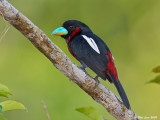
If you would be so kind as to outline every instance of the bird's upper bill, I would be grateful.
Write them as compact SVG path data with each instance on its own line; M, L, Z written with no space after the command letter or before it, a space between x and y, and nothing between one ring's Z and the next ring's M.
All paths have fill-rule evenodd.
M58 36L63 35L67 35L68 34L68 30L67 29L63 27L60 27L56 29L52 32L52 35L57 35Z

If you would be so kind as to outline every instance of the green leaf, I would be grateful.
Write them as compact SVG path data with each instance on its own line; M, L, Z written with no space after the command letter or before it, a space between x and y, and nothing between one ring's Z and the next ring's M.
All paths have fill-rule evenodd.
M2 108L3 108L1 104L0 106L0 114L2 112Z
M7 119L1 116L0 115L0 120L7 120Z
M153 67L152 72L156 73L160 73L160 66L158 66L154 68Z
M155 83L160 84L160 75L158 76L152 80L151 80L146 83Z
M96 109L91 106L85 106L87 107L76 108L76 111L80 112L87 116L92 120L103 120L102 116Z
M8 97L8 93L10 95L12 95L11 91L8 89L9 88L4 85L0 84L0 96Z
M5 101L0 103L0 104L2 107L2 112L8 111L11 110L19 110L17 109L21 110L25 110L26 109L24 105L23 104L16 101L8 100Z

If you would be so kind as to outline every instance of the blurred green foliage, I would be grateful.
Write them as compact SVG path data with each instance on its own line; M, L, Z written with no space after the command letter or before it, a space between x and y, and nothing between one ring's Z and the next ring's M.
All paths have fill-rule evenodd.
M0 112L4 112L12 110L25 110L26 109L24 105L23 104L16 101L10 100L5 100L7 101L0 102L1 107L2 105L2 110Z
M147 82L148 83L155 83L160 84L160 75L158 76L157 76L153 79Z
M156 73L160 73L160 66L158 66L154 68L153 67L152 72Z
M85 115L92 120L104 120L102 115L98 110L91 106L86 106L84 107L76 108L76 112L77 111Z
M2 102L1 100L0 105L0 120L6 120L6 118L2 117L3 114L1 113L3 113L10 110L25 110L26 109L22 103L16 101L10 100L6 100ZM9 90L7 86L0 84L0 97L8 97L8 93L10 95L12 95L11 91Z
M11 91L8 89L8 87L2 84L0 84L0 96L7 97L9 96L7 95L12 95Z
M148 83L155 83L160 84L160 75L157 76L153 79L149 81L146 82ZM160 66L158 66L154 68L152 70L153 73L160 73Z
M56 28L62 25L63 22L70 19L76 19L82 21L88 25L89 25L92 30L107 43L115 59L115 63L119 74L119 78L122 83L130 101L133 112L134 111L140 116L149 116L154 115L159 116L160 106L159 101L160 97L159 93L160 89L159 85L153 84L145 84L146 81L153 78L154 74L151 73L151 69L155 66L159 65L160 55L159 53L160 49L160 17L159 13L160 9L160 0L136 0L132 1L128 0L55 0L19 0L13 1L9 0L15 7L25 15L47 34L55 44L61 48L76 64L80 64L69 54L65 41L60 37L51 36L51 32ZM53 66L51 62L32 45L21 33L11 26L11 28L0 42L0 82L8 86L13 91L14 95L11 99L22 101L27 107L29 112L18 111L9 112L4 114L11 120L45 120L46 117L41 104L41 100L45 101L52 120L70 120L74 119L79 120L90 120L73 109L83 106L93 106L104 115L105 118L114 120L101 105L97 103L75 84L71 82L59 71ZM100 80L100 82L117 94L118 94L113 84L109 84L109 82ZM0 17L0 35L4 29L6 25L3 19ZM88 69L88 73L93 76L96 76L92 71Z

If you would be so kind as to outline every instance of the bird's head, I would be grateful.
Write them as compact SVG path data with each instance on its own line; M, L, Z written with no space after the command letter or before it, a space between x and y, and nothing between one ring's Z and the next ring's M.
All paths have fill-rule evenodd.
M63 26L56 29L52 32L52 35L55 35L63 37L65 39L70 38L68 37L72 37L78 34L83 33L91 32L90 28L85 24L79 21L75 20L67 20L69 21L65 21L63 24Z

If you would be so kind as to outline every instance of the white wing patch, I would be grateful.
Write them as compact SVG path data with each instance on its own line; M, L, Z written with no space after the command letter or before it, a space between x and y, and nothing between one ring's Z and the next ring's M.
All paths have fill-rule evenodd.
M115 60L114 56L112 56L112 59Z
M88 43L99 55L100 53L100 52L97 45L93 39L86 36L87 35L82 35L82 36Z

